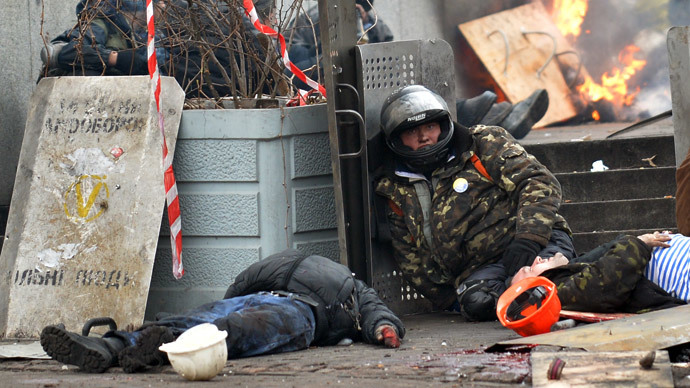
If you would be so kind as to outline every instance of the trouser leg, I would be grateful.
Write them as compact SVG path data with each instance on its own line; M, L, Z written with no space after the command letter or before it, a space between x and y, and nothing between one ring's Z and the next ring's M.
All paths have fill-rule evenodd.
M288 297L281 297L265 293L258 293L212 302L178 315L169 316L141 328L152 325L168 327L177 336L190 328L203 323L213 323L221 330L225 330L229 333L226 340L229 358L251 356L261 354L287 352L306 348L313 341L315 329L315 319L311 308L306 304ZM141 331L129 334L136 341Z
M212 322L220 329L228 332L227 342L229 358L245 357L263 354L288 352L307 348L314 339L315 325L314 315L310 307L305 303L289 298L263 294L254 294L242 297L242 304L241 308Z

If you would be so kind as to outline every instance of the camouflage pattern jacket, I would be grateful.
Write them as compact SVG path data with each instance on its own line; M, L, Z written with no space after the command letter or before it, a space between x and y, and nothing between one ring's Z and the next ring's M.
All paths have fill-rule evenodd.
M638 313L686 304L683 300L674 297L649 280L644 275L644 270L651 257L652 251L645 243L636 237L624 235L575 259L565 266L545 271L542 275L552 280L557 287L557 293L563 309L578 311L609 313L613 312Z
M515 238L526 238L546 246L554 227L571 233L565 219L557 213L561 203L561 187L553 174L500 127L479 125L470 128L471 144L467 150L457 150L447 163L433 172L430 181L421 175L401 171L391 172L377 182L376 193L388 199L387 216L391 233L394 258L407 281L438 307L447 308L455 299L457 286L480 266L498 261L508 244ZM430 197L431 208L427 211L420 203L419 192ZM482 164L476 167L471 158L476 154ZM425 223L424 212L428 213L429 222ZM488 176L481 174L482 165Z

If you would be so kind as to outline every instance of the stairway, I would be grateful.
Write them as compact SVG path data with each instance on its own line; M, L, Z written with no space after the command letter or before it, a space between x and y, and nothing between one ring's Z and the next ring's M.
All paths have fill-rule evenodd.
M578 253L583 253L622 234L637 235L656 230L676 230L675 205L675 159L673 135L658 131L661 135L653 136L616 138L586 141L566 141L544 144L524 144L525 148L554 173L561 184L563 192L563 202L560 212L567 220L574 234L574 242ZM610 169L592 173L592 163L600 159Z

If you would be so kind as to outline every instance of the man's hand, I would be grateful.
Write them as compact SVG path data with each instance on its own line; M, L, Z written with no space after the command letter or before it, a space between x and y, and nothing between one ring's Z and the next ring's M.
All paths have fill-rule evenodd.
M369 24L369 19L367 11L359 4L356 4L355 6L361 17L362 22L365 26L368 22Z
M638 239L642 240L645 244L651 248L658 247L666 248L671 246L665 242L672 240L670 235L669 237L669 232L666 231L662 233L656 232L650 234L646 234L638 236Z
M522 267L531 265L542 248L540 244L534 241L525 239L514 239L508 246L504 252L502 257L501 262L505 267L508 275L512 276Z
M397 348L400 346L400 341L396 328L388 324L384 324L377 327L375 331L375 336L378 342L383 343L386 347Z

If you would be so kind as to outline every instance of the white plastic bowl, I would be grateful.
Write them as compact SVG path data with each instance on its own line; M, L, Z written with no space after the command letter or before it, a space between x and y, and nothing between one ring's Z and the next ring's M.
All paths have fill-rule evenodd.
M166 352L173 368L179 375L188 380L209 380L216 376L225 366L227 359L227 347L225 341L227 331L219 331L217 327L210 323L204 323L187 330L173 342L164 344L159 347L161 351Z

